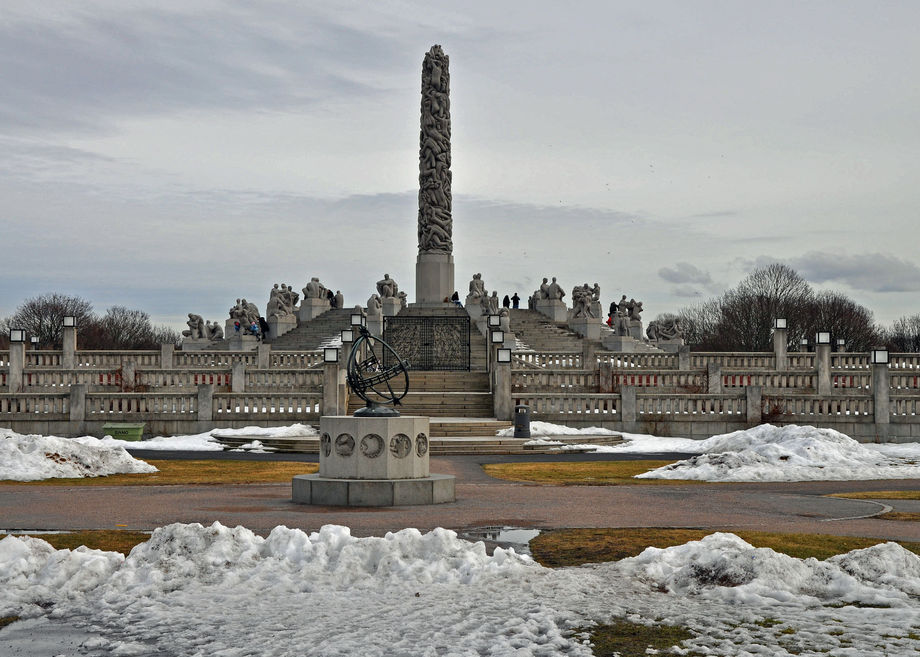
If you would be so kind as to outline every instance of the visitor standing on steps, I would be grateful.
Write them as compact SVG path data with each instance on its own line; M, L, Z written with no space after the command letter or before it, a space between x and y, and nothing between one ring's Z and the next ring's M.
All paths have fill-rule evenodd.
M509 296L506 294L503 299L503 300L502 304L504 308L510 308L511 304L511 300Z
M520 298L516 291L513 296L511 298L512 304L512 308L515 309L519 309L519 306Z

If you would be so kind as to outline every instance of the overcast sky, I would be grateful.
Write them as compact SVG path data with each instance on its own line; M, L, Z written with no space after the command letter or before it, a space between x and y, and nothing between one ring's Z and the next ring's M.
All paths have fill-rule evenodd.
M299 290L313 275L344 294L347 304L364 303L385 272L414 296L421 62L430 45L441 44L450 57L456 285L464 296L472 273L481 272L488 289L528 296L545 276L556 276L568 292L575 284L600 282L605 305L622 294L644 301L647 319L715 296L757 266L777 260L790 264L819 289L838 289L873 310L881 323L920 311L919 227L920 175L920 3L915 1L741 2L336 2L3 0L0 9L0 236L4 257L0 291L0 317L11 314L25 298L52 291L87 297L99 313L116 304L147 310L156 322L182 327L187 312L222 321L238 296L265 305L272 284L286 281Z

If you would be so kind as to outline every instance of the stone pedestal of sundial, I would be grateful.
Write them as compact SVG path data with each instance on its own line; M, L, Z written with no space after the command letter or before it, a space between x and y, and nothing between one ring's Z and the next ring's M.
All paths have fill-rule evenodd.
M429 418L417 416L376 417L326 416L321 418L320 467L318 474L294 476L292 484L292 498L295 503L341 506L387 506L434 504L455 501L455 478L449 475L429 474Z

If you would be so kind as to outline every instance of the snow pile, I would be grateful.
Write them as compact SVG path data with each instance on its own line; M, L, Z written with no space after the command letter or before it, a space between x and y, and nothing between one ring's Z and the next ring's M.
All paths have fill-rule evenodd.
M531 436L575 436L582 435L587 436L618 435L618 432L598 427L591 427L580 429L539 421L534 421L530 423L530 430ZM496 436L501 437L514 437L514 427L497 431Z
M275 438L312 438L318 436L317 430L308 425L294 424L289 426L271 427L248 426L240 429L218 428L199 434L164 437L160 436L139 442L114 439L108 436L103 439L105 444L116 445L129 449L176 451L221 451L226 448L216 439L242 436L257 439L252 442L260 442L260 446L254 449L268 450L258 439ZM240 450L247 446L243 445Z
M715 533L701 540L666 549L648 548L638 556L622 561L622 567L655 589L683 595L692 595L741 604L801 603L803 599L815 603L854 603L892 607L913 605L920 586L920 557L894 543L881 544L868 549L858 550L823 561L812 558L801 560L764 548L756 548L731 533Z
M319 436L319 432L311 426L300 424L294 424L289 426L271 427L248 426L240 429L225 428L211 430L211 435L218 438L225 437L279 438L307 438Z
M767 424L750 429L715 436L697 443L700 455L636 476L641 478L682 479L725 482L762 481L855 480L913 478L920 477L920 466L901 458L886 455L835 430L793 425L778 427Z
M128 441L117 439L107 436L102 439L104 445L120 446L126 449L137 449L171 451L221 451L225 448L213 438L211 431L199 434L174 436L159 436L141 441Z
M749 545L732 534L715 534L683 546L646 550L640 556L614 563L550 570L509 549L488 556L482 543L462 541L443 528L424 534L410 528L378 538L354 538L346 527L326 526L313 534L278 526L264 539L242 527L228 528L216 523L210 526L175 524L159 529L127 557L89 550L55 551L42 540L10 537L0 541L0 616L50 613L57 621L92 631L91 654L414 655L592 655L590 647L571 630L620 616L636 622L686 625L695 636L680 647L706 655L781 654L796 640L814 654L916 654L920 641L909 636L920 628L920 558L891 543L822 561L796 559Z
M52 436L22 435L7 429L0 429L0 480L30 481L51 478L73 478L92 477L123 473L142 473L157 472L156 468L129 455L123 447L108 444L89 436L71 439Z

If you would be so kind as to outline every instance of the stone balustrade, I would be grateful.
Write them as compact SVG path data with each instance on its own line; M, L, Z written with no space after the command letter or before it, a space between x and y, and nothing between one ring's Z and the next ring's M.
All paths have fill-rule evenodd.
M669 353L622 353L606 351L598 351L595 353L598 365L608 364L615 369L622 369L629 368L659 370L670 369L675 370L679 368L679 358L677 354Z

